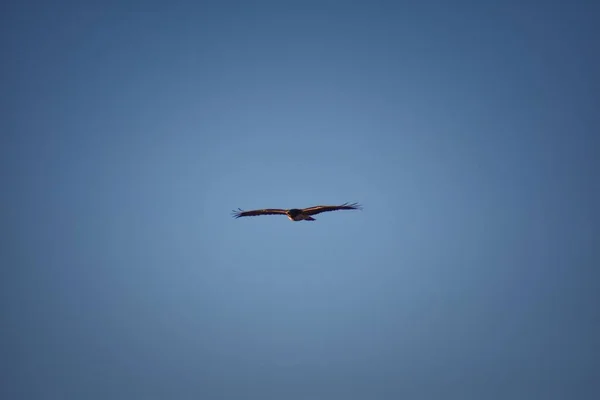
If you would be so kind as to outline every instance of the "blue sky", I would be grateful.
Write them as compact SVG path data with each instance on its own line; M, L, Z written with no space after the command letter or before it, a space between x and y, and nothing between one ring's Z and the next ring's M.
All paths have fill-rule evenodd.
M274 2L148 3L143 12L126 3L68 10L52 5L2 5L1 226L1 397L13 399L188 399L399 399L593 399L600 394L599 272L599 98L598 7L583 1L542 6L531 2ZM320 214L315 222L293 223L281 216L232 219L231 209L287 208L357 201L365 210Z

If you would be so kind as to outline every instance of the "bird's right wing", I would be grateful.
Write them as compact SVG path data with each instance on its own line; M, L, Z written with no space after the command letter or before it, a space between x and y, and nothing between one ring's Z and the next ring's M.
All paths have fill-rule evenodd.
M285 215L287 211L288 210L280 209L264 209L245 211L238 209L237 211L233 209L233 216L236 218L251 216L270 215L281 214Z
M311 215L315 215L320 213L325 212L340 210L360 210L363 208L357 203L348 204L350 203L345 203L338 206L329 206L323 205L306 208L302 210L304 214Z

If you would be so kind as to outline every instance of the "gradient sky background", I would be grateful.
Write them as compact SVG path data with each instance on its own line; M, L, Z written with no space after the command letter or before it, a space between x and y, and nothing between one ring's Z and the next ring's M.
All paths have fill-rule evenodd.
M2 5L1 172L1 398L12 399L598 399L600 395L600 251L598 207L600 200L600 73L598 5L576 1L553 5L534 2L460 1L379 2L313 1L223 2L218 5L146 2L146 12L134 12L133 3L63 9L55 3ZM364 210L321 214L314 223L293 223L280 216L232 219L232 208L298 207L348 202L362 202Z

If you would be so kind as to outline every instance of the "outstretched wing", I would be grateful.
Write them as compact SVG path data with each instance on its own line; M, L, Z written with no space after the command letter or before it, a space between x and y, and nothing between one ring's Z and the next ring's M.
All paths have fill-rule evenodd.
M237 210L233 210L233 216L236 218L249 216L270 215L277 214L281 214L285 215L286 214L286 210L280 209L262 209L258 210L244 211L240 209Z
M320 213L325 212L340 210L360 210L363 208L357 203L353 203L351 204L345 203L338 206L325 206L321 205L308 208L302 210L304 214L309 215L315 215Z

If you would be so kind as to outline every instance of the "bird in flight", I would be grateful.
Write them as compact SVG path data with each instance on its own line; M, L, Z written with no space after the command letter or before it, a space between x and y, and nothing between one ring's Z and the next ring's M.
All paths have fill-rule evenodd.
M240 210L233 210L233 216L237 218L249 216L270 215L277 215L275 214L285 215L292 221L316 221L312 216L323 212L326 212L340 210L361 210L362 208L359 204L355 203L350 204L346 203L338 206L325 206L321 205L302 209L263 209L247 211Z

